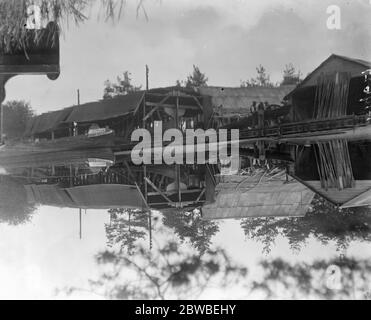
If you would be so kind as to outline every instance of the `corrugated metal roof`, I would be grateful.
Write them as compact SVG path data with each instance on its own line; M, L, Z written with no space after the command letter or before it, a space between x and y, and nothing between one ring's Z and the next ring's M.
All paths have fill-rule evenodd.
M235 88L219 87L201 87L198 89L200 93L211 97L212 103L214 108L221 107L227 111L241 111L250 112L250 108L254 102L258 103L263 102L267 102L270 104L275 104L280 105L283 99L295 86L291 85L286 86L274 87L239 87Z

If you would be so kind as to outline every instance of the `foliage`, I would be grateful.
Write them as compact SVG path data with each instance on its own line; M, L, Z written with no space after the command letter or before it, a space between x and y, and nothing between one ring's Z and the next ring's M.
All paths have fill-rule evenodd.
M198 250L201 255L205 253L210 247L212 237L219 232L219 227L217 223L213 221L207 221L202 219L199 211L195 210L190 212L178 211L175 210L170 212L163 212L163 221L164 225L174 230L174 231L182 242L188 240L193 247Z
M281 84L282 85L296 85L300 83L301 81L301 72L296 70L292 63L288 63L290 64L285 65L285 69L283 71L283 80Z
M177 80L176 82L176 86L181 87L185 87L191 89L197 88L199 87L203 87L207 86L207 83L208 79L205 74L201 72L199 68L195 65L193 65L193 70L192 74L188 75L187 79L184 81Z
M336 243L338 250L345 250L353 240L364 241L371 241L371 212L369 208L365 207L358 208L340 209L334 206L324 199L316 196L313 202L313 210L307 213L305 217L295 218L251 218L243 219L241 225L247 237L258 241L264 244L264 252L269 253L276 238L280 235L288 239L291 248L296 251L300 250L311 236L318 240L323 244L327 244L332 241Z
M352 258L343 257L334 259L328 261L322 260L318 260L311 263L289 263L281 259L260 262L263 270L263 277L258 281L254 281L252 285L252 290L263 294L265 299L350 299L367 299L370 293L371 273L371 261L364 259L358 261Z
M102 13L105 20L115 20L120 18L127 2L124 0L95 0L91 1L81 0L39 0L34 2L41 8L41 19L49 21L53 21L60 27L54 30L63 29L63 25L68 25L70 20L77 24L84 23L89 17L89 13L93 5L100 2L100 8L99 13ZM27 19L27 9L31 2L27 0L0 0L0 37L1 49L8 54L15 50L23 50L30 34L25 27ZM42 41L42 32L34 32L32 41L38 44ZM143 6L143 0L137 0L137 16L141 10L143 11L147 19L147 15Z
M10 225L17 225L26 223L30 221L34 212L35 208L34 206L29 204L27 200L26 190L23 185L19 180L6 176L0 176L0 223L6 223Z
M25 131L27 123L34 115L34 112L30 106L30 104L23 101L9 101L3 105L4 124L4 128L3 133L8 139L14 139L22 137Z
M242 81L241 83L241 87L274 87L274 85L270 80L270 76L262 65L260 65L256 68L257 74L258 75L254 78L249 79L251 80Z
M174 242L168 242L152 253L141 246L135 257L128 256L122 253L107 251L99 253L96 258L98 264L104 266L106 271L102 274L98 280L90 281L93 292L99 292L111 299L177 299L196 298L204 292L211 284L226 287L232 285L246 276L248 270L233 263L223 250L208 251L202 258L191 252L184 250ZM69 289L70 293L79 289Z
M105 225L108 246L110 247L119 246L119 250L122 251L126 250L128 254L133 254L136 246L137 241L141 239L145 239L147 233L148 225L148 214L139 210L118 208L119 209L110 209L109 212L111 216L111 220L110 223Z
M126 72L123 72L123 77L117 76L116 83L112 83L110 80L106 80L104 84L105 85L103 98L106 99L112 98L115 96L121 95L125 95L129 93L139 91L141 88L141 86L137 87L132 84L132 79L130 78L130 74L128 71L124 71Z

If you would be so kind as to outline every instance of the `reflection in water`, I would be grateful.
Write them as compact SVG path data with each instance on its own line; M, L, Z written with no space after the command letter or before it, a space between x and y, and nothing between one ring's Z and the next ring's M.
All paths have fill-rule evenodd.
M18 179L7 176L0 175L0 222L9 223L7 224L15 225L22 224L30 221L35 210L35 206L27 201L27 196L26 191L22 182Z
M286 170L287 163L280 160L256 161L249 155L241 160L240 175L221 176L216 168L206 166L180 167L147 166L148 181L146 202L143 168L131 165L125 161L107 162L91 167L85 158L70 164L25 168L9 168L10 175L0 177L1 221L14 225L30 222L38 206L69 208L80 213L80 224L85 222L81 217L81 210L101 210L109 216L103 225L106 238L106 248L95 253L96 268L100 273L95 277L89 275L89 282L82 287L66 284L65 289L59 285L58 295L78 296L83 292L115 299L153 299L209 297L226 297L233 292L237 298L304 298L366 298L370 265L363 257L354 258L347 253L354 245L371 244L371 214L368 206L342 208L317 194L292 176L300 175L304 182L319 179L315 170L313 177L306 175L311 167L297 164L311 161L311 148L300 151L300 157L295 157L297 166ZM319 257L316 250L311 249L311 259L297 258L306 247L313 248L314 244L334 247L332 260ZM336 282L340 289L334 290L329 285L328 267L332 264L340 268L341 276ZM229 223L238 220L241 236L237 242L230 242ZM354 171L357 182L369 171L354 152L350 159L367 169ZM177 183L178 176L184 186L180 193L170 187ZM345 191L333 191L329 194L334 200ZM282 239L286 240L289 251L283 251ZM363 189L352 194L352 198L364 193ZM244 251L250 246L254 246L254 251ZM263 260L259 254L262 250L266 254ZM235 245L238 253L231 254ZM342 201L349 202L349 196ZM178 207L184 201L184 208Z
M219 230L219 226L216 222L204 220L201 216L201 212L198 210L189 211L170 210L163 212L163 224L168 227L172 229L178 237L181 242L188 240L193 247L202 255L209 249L212 242L212 238L217 234Z
M120 252L126 251L130 256L137 250L137 241L141 239L145 239L148 234L148 230L149 226L148 221L148 214L139 210L118 208L118 209L109 209L110 221L105 227L107 238L107 243L109 247L113 247L118 246Z
M283 299L287 298L292 299L301 299L309 297L319 299L370 299L371 262L367 259L361 259L357 260L346 258L341 259L325 260L317 260L310 264L304 263L297 263L293 264L280 259L262 262L263 276L261 281L254 281L252 285L252 290L261 293L265 299Z
M194 299L198 297L212 284L220 288L229 286L246 276L246 268L238 266L232 262L223 250L210 251L203 257L183 249L178 243L171 241L151 252L144 247L139 245L136 256L128 256L124 253L115 253L111 251L105 251L98 254L96 258L99 265L108 265L110 270L102 275L99 279L91 282L92 290L100 292L103 290L102 294L112 299ZM79 289L71 288L70 292ZM130 277L124 276L130 273Z
M316 197L312 203L312 210L303 217L295 218L274 218L242 219L241 225L247 237L264 243L264 252L269 253L278 236L284 236L289 242L291 249L297 251L301 249L308 241L312 237L319 241L325 245L331 242L335 242L338 250L342 252L346 250L351 242L356 241L371 241L371 209L365 207L346 209L341 210L322 198Z

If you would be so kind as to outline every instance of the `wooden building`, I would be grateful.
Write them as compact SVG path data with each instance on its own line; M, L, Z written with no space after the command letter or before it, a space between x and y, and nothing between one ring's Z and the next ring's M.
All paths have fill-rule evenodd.
M346 88L344 95L345 110L344 115L349 115L353 114L357 115L365 112L360 101L364 96L365 83L363 72L371 68L371 62L333 54L324 61L305 78L295 89L285 96L287 103L292 106L292 121L296 122L302 120L313 119L316 113L315 106L319 103L316 100L316 92L322 78L327 77L329 85L339 85L341 80L341 76L346 76L343 82ZM335 95L341 98L340 92Z
M212 123L210 123L210 127L217 127L224 126L229 124L233 125L237 121L250 115L257 107L261 102L267 106L280 106L282 103L286 95L296 87L292 85L284 85L277 87L238 87L234 88L228 87L219 87L211 86L198 88L198 92L202 95L209 96L211 100L213 111Z
M117 137L121 137L124 141L128 141L133 130L144 126L148 129L153 128L155 121L162 121L165 129L176 127L175 118L178 111L178 126L181 128L196 128L204 126L204 118L211 113L208 98L199 95L193 91L182 88L171 87L169 88L159 88L146 91L138 91L115 97L94 102L86 103L47 113L41 114L30 121L27 126L25 137L30 137L42 139L54 139L75 135L83 135L87 133L92 126L112 129Z

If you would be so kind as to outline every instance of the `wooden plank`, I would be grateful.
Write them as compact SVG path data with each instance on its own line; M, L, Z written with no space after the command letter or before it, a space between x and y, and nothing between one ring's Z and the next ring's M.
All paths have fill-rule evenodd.
M145 181L155 190L166 200L167 200L169 203L174 204L172 200L168 198L165 194L154 185L151 180L150 180L146 177L145 176Z
M172 104L165 104L150 102L146 102L146 106L155 107L161 107L172 108L176 108L176 106ZM180 105L179 108L184 109L200 110L198 106L190 105Z

